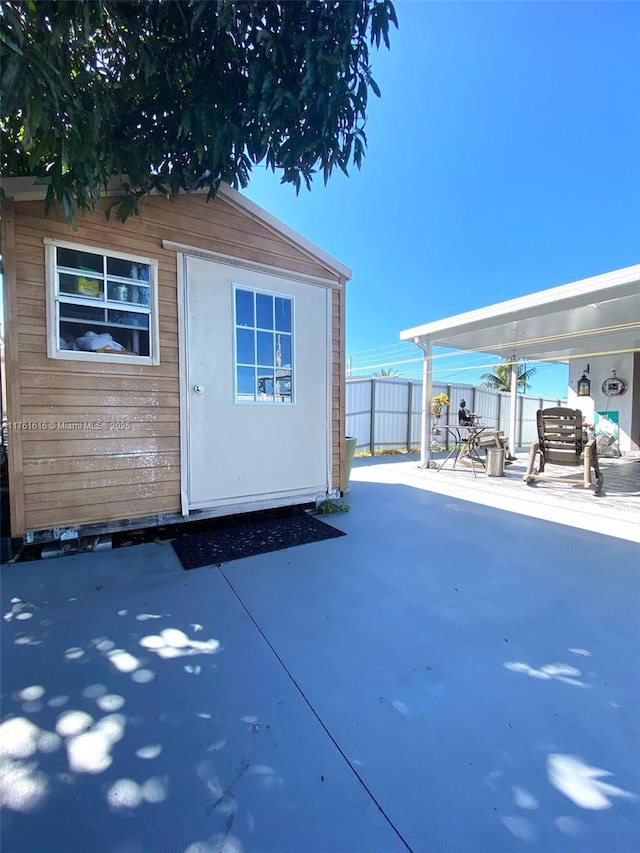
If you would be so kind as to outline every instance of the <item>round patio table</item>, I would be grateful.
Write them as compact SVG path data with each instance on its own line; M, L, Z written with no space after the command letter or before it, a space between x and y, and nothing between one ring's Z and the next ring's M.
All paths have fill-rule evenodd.
M468 459L475 478L476 474L475 465L476 461L485 471L485 465L476 448L476 442L478 438L488 427L480 424L469 425L449 424L441 425L453 439L454 445L452 449L437 469L439 472L449 460L453 459L452 469L455 469L457 463Z

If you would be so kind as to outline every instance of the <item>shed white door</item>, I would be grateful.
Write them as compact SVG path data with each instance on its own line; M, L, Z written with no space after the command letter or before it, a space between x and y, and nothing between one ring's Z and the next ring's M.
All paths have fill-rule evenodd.
M239 504L286 503L287 499L327 492L330 431L328 367L329 291L325 288L189 256L185 261L187 385L187 412L188 502L191 509Z

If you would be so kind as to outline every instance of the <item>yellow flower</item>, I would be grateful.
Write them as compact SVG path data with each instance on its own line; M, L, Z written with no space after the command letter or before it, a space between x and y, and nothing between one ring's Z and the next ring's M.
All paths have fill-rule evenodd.
M435 417L439 417L441 413L443 408L450 405L450 401L446 393L441 393L432 397L431 408L431 414Z

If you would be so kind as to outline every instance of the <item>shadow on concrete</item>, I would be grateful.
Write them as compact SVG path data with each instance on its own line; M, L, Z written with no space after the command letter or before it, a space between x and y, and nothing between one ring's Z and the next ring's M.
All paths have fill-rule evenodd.
M3 840L7 850L52 853L75 850L115 853L210 853L256 849L273 851L340 849L342 842L354 850L361 832L371 846L379 836L391 850L403 848L327 737L217 569L202 569L185 575L170 546L140 545L106 554L90 554L5 567L3 589L3 721L0 726L1 800L4 807ZM351 807L360 815L359 821L346 823Z
M118 551L8 566L3 569L3 720L0 739L3 766L4 842L12 852L87 850L109 853L183 853L413 851L511 853L519 845L536 853L629 852L637 837L640 785L635 749L640 738L637 545L590 532L509 513L399 483L355 482L348 497L353 511L331 520L347 537L184 573L168 545L140 545Z

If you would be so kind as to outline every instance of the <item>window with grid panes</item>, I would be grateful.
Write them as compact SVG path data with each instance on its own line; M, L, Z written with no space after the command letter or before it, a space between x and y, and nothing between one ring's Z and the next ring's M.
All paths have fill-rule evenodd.
M236 285L234 292L235 334L235 398L238 403L292 404L294 400L293 327L293 297L253 290Z
M157 261L78 245L51 241L46 245L48 274L54 278L49 287L49 355L53 357L158 363L156 280Z

